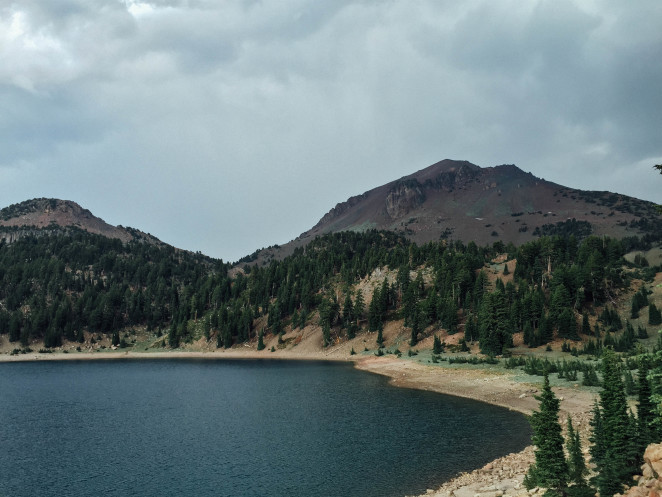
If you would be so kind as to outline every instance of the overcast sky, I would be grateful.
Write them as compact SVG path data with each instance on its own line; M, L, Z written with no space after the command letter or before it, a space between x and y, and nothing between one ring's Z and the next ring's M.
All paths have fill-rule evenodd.
M0 0L0 205L4 206L39 196L74 200L111 224L140 228L176 246L233 261L259 248L288 241L314 225L334 204L446 158L467 160L483 167L512 163L542 178L576 188L614 191L662 203L662 178L651 166L662 162L662 4L661 0L530 0L386 0L382 1L258 0Z

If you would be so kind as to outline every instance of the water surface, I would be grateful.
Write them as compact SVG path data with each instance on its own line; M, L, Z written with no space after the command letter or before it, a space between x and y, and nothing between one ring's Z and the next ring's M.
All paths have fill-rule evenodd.
M178 360L153 360L0 363L0 496L261 496L397 496L424 492L460 472L476 468L502 455L519 450L530 443L530 429L524 415L474 401L427 392L391 387L383 377L355 370L350 364L321 362Z

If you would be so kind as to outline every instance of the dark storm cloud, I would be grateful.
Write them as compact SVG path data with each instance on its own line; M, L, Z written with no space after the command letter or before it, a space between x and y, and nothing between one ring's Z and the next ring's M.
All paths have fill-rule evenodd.
M546 179L585 189L610 189L660 202L658 178L649 166L662 161L660 146L662 66L657 61L662 50L660 1L638 1L636 7L617 1L549 1L387 2L231 1L177 0L142 1L27 1L0 4L0 180L8 193L5 204L36 196L54 196L74 199L110 222L143 228L175 245L232 260L263 246L287 241L310 227L335 203L445 158L467 159L482 166L511 162Z

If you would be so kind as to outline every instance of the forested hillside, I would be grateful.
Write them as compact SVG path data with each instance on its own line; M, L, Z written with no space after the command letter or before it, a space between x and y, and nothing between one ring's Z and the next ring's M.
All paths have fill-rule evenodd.
M145 326L150 329L158 329L169 325L182 309L181 299L190 303L192 289L202 289L204 281L227 281L225 264L201 255L180 251L166 245L157 245L136 241L125 243L119 240L89 233L75 228L46 228L26 236L11 244L0 242L0 333L8 335L10 341L20 341L25 347L34 339L43 339L46 347L57 347L65 340L85 342L85 333L118 334L119 330L129 326Z
M651 278L661 268L650 268L641 256L631 265L622 258L635 242L589 236L580 242L572 236L543 237L518 247L497 242L490 246L441 241L418 245L392 232L345 232L321 236L282 261L231 272L224 262L170 247L137 241L124 242L70 228L64 229L47 228L9 244L0 244L0 333L25 346L43 338L45 347L57 347L67 340L88 343L100 334L112 337L114 345L120 342L120 332L130 327L143 327L167 338L163 343L173 348L203 337L220 348L257 340L259 347L264 337L314 325L321 327L324 347L369 331L378 333L378 343L386 321L401 320L412 346L428 335L461 333L465 342L479 342L481 351L490 356L508 353L515 333L523 333L524 343L534 348L558 338L584 343L570 346L584 352L596 353L605 343L623 351L633 347L638 337L647 337L645 326L635 330L615 304L632 301L632 318L649 309L651 326L656 323L659 312L648 300L647 292L630 290L631 281ZM499 257L500 278L494 278L494 260Z

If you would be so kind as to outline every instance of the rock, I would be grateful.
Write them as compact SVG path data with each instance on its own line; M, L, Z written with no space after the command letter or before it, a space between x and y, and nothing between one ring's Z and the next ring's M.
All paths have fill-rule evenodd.
M521 399L526 398L526 394L524 393L520 395L519 398Z
M654 478L655 476L652 469L649 465L650 464L645 464L643 465L642 466L642 474L643 478L641 479L647 479Z
M656 478L662 473L662 444L652 444L647 447L644 456L644 461L650 466L653 471Z

